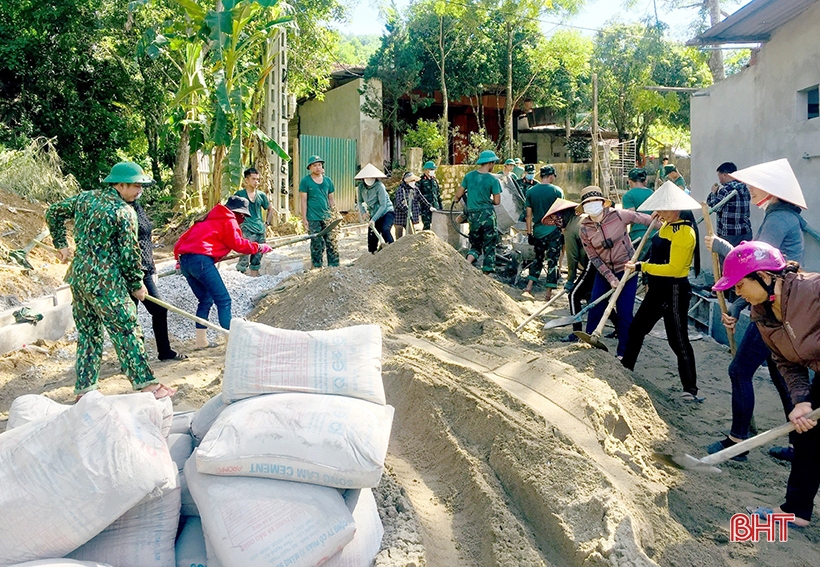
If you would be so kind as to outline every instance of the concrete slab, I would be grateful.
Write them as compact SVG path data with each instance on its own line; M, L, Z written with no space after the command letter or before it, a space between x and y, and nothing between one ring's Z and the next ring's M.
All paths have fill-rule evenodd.
M43 320L34 325L30 323L14 323L0 327L0 354L21 348L25 344L30 344L39 339L58 340L64 336L66 332L74 327L71 304L65 304L39 311L43 314Z

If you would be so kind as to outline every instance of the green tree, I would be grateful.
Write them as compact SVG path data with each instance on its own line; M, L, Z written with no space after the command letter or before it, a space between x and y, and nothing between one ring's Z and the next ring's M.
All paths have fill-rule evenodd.
M408 130L404 137L405 146L422 148L424 160L437 160L443 155L447 148L447 137L442 134L437 124L423 119L419 119L415 128Z
M593 51L593 41L574 30L561 30L552 35L546 43L544 51L546 72L545 78L546 92L544 98L544 104L564 116L567 138L569 138L578 113L590 107L591 60Z
M336 59L341 63L349 65L366 65L369 60L378 50L381 43L380 36L376 35L364 35L342 34L336 48L335 53Z

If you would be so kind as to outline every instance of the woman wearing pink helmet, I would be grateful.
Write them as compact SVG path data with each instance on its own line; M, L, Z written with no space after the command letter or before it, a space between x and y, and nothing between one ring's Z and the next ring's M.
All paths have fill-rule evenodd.
M820 428L816 428L817 421L804 417L815 408L820 406L820 379L815 378L813 385L809 379L809 368L820 373L820 274L800 272L797 262L787 262L779 250L764 242L753 241L741 243L728 254L724 263L724 275L712 289L724 291L734 286L736 293L752 305L751 315L780 372L785 379L793 407L788 417L795 427L793 463L787 486L785 503L772 511L791 513L796 516L793 524L803 527L808 525L811 517L814 499L820 486ZM773 510L758 507L754 512L764 516Z

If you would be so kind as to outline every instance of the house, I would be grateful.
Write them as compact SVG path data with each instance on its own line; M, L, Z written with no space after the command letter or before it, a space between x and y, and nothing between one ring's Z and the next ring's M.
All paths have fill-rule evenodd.
M722 45L759 43L748 66L738 73L694 94L691 103L691 137L692 145L691 184L693 197L702 201L716 179L715 170L720 163L731 160L740 168L781 158L787 158L801 185L808 207L803 216L812 228L820 230L820 114L818 110L818 90L820 76L820 0L753 0L723 21L690 41L690 45ZM806 232L805 268L820 272L820 241ZM763 212L753 207L752 227L760 226Z

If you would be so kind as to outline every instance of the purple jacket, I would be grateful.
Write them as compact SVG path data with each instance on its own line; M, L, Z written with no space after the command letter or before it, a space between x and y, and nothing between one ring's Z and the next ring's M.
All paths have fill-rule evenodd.
M628 225L635 223L649 226L653 220L650 215L629 210L617 210L613 208L606 208L600 224L587 215L582 216L580 232L581 241L592 265L611 283L618 283L618 278L615 274L623 272L625 263L630 260L634 252L628 232Z

